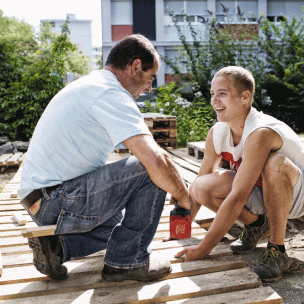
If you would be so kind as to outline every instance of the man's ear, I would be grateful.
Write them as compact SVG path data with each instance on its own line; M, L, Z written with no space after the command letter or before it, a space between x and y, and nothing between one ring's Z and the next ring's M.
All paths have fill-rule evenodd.
M251 100L251 94L249 90L245 90L242 94L242 101L244 104L250 102Z
M136 75L142 68L142 63L140 59L136 59L132 62L131 67L132 75Z

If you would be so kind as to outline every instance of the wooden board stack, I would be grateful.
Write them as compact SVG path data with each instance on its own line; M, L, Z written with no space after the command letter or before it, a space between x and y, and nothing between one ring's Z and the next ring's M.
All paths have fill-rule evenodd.
M11 304L60 303L102 303L106 304L129 303L166 303L170 304L227 303L243 304L248 303L282 303L282 298L269 287L263 288L259 279L244 263L239 256L234 256L226 243L220 243L211 253L210 258L202 261L184 262L180 259L174 258L174 254L184 246L196 244L203 238L215 214L204 209L200 214L198 220L192 224L192 237L188 239L162 242L162 238L169 236L169 218L170 210L174 207L169 205L167 200L157 232L151 246L152 251L172 260L173 272L162 281L147 283L139 283L132 281L127 281L120 283L112 283L103 281L100 276L103 265L105 250L84 258L71 260L65 264L70 272L67 280L58 282L49 279L36 270L32 262L32 252L28 245L27 238L22 237L21 231L37 230L36 225L21 205L18 198L11 198L11 192L16 191L20 183L21 167L15 176L0 195L0 247L2 260L0 283L0 303ZM199 161L188 155L185 149L172 150L172 156L184 178L191 184L199 168ZM14 212L26 218L26 224L21 226L13 218ZM128 156L128 154L121 155L113 152L110 156L110 162Z
M159 113L143 113L144 120L153 136L155 140L160 146L176 148L177 146L177 124L175 116L167 115Z
M0 172L3 172L7 167L16 166L20 166L26 154L27 153L18 152L14 154L12 153L6 154L2 154L0 157Z

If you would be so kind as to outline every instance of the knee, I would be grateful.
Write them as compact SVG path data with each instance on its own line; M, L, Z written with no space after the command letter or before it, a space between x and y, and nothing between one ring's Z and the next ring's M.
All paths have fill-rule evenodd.
M263 169L262 174L263 179L269 179L267 180L275 179L279 177L284 175L286 172L286 157L281 154L274 152L272 152L269 157Z
M206 196L208 192L208 189L207 184L203 183L198 179L192 183L189 189L189 192L192 198L196 201L200 203L202 203L202 198Z

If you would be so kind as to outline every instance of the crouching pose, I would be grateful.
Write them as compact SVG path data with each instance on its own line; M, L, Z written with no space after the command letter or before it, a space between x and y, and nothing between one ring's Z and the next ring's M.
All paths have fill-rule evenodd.
M83 257L107 248L102 273L102 279L110 281L120 281L127 280L148 281L157 280L171 273L171 265L169 261L151 253L149 246L155 234L164 205L166 192L172 194L172 200L177 200L180 206L190 209L190 194L167 152L160 148L154 140L135 102L140 94L151 91L151 83L156 77L160 63L160 56L150 41L142 35L131 35L118 42L110 51L105 67L69 84L54 97L45 110L35 129L23 167L20 191L18 192L22 203L38 226L56 225L55 235L50 237L46 236L29 239L29 244L33 251L35 267L50 278L58 280L66 279L68 275L66 266L61 264L73 258ZM127 147L135 156L107 165L108 154L118 147Z
M255 86L254 76L246 69L233 66L223 68L215 74L211 86L211 103L217 114L218 122L210 130L206 140L205 155L198 176L189 189L194 202L191 211L193 219L202 204L217 213L213 223L205 237L199 245L186 248L180 252L176 256L186 255L186 261L201 259L207 256L238 219L246 225L240 238L231 244L232 251L237 254L247 253L253 251L260 240L270 235L267 247L262 253L258 262L253 271L257 273L263 282L276 281L282 277L282 273L290 267L290 261L285 250L284 243L286 227L288 218L298 218L304 215L304 148L300 140L293 130L284 123L270 116L256 110L252 105ZM232 171L216 171L221 158L231 162Z

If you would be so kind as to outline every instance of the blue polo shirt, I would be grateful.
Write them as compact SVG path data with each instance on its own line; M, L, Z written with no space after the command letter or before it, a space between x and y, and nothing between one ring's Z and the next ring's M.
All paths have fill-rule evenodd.
M131 94L121 86L114 74L106 70L99 70L77 80L68 85L52 99L39 120L32 137L27 154L24 160L20 187L18 193L21 200L35 189L53 186L85 174L92 171L101 166L105 165L108 159L108 155L116 148L123 148L123 141L133 136L141 134L151 135Z

